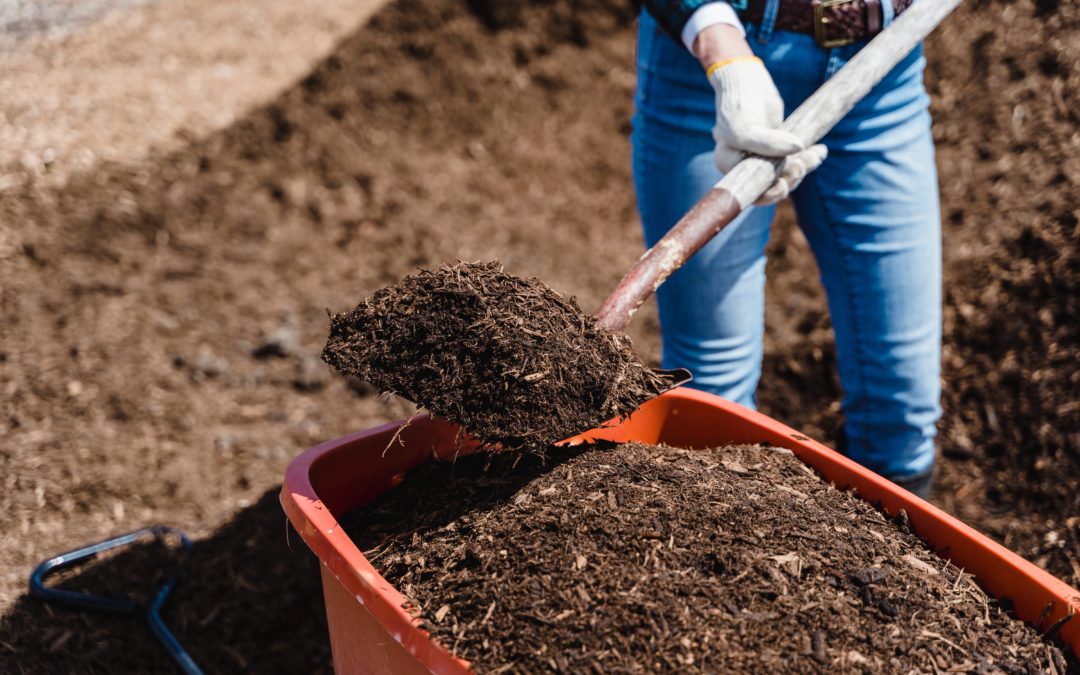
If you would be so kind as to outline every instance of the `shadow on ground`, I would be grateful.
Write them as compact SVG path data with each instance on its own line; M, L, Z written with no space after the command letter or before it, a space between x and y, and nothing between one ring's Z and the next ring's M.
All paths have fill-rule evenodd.
M274 488L207 539L198 541L182 565L183 577L164 614L167 623L198 664L207 672L254 672L315 673L331 671L329 645L317 559L286 522ZM141 619L88 613L50 607L29 596L22 597L0 623L0 673L57 673L178 672ZM66 588L110 594L122 594L142 600L152 591L169 560L165 549L149 544L135 546L102 560L91 562L60 582ZM73 531L71 548L84 544Z

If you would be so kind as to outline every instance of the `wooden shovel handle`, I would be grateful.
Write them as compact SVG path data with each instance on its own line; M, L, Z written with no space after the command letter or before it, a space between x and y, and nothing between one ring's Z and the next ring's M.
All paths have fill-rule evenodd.
M719 186L713 188L654 246L648 250L630 270L596 313L598 324L603 328L613 331L622 331L636 310L668 277L741 212L740 204L729 191Z
M607 330L622 331L638 307L674 272L773 184L783 164L783 160L747 156L698 202L660 241L643 255L596 312L597 323ZM808 146L818 142L837 123L920 42L964 0L917 0L910 8L867 45L788 117L782 127L797 135Z

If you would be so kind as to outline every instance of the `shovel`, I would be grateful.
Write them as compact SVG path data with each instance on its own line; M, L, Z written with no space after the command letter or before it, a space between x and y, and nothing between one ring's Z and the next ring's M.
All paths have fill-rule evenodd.
M456 342L439 346L440 331L421 330L410 317L415 311L438 312L451 297L473 298L490 293L515 296L529 283L487 268L466 273L490 274L488 286L472 287L454 270L449 287L426 285L450 267L408 279L409 289L377 294L350 313L333 316L324 359L341 372L371 381L381 390L396 392L497 446L538 449L594 427L617 414L624 416L648 399L692 380L688 370L648 371L620 335L639 306L677 269L772 185L786 160L748 156L735 166L661 240L641 257L595 314L596 322L584 322L577 307L549 290L532 290L546 301L520 305L516 296L499 308L503 329L512 335L524 325L514 312L531 312L548 302L552 312L563 312L559 320L573 327L567 313L581 316L580 330L561 333L581 338L581 345L547 338L547 334L535 332L553 352L516 355L522 364L508 362L490 373L482 366L493 351L506 352L501 330L478 330L478 326L499 327L489 307L476 325L461 322L461 307L455 310ZM817 142L878 82L963 0L917 0L913 6L865 47L788 118L783 125L808 146ZM521 371L533 358L554 360L545 369ZM402 305L396 293L419 294L423 303ZM614 368L611 378L596 369L606 363ZM572 359L566 364L556 363L560 358ZM597 358L580 360L585 353ZM559 373L547 378L549 369Z
M655 245L644 254L625 276L595 314L599 326L610 331L623 331L638 308L665 280L767 190L779 176L785 160L747 156L718 183ZM807 147L818 142L887 74L950 14L963 0L917 0L909 9L871 41L785 120L782 128L795 134ZM690 381L692 375L684 369L656 372L672 382L670 389Z

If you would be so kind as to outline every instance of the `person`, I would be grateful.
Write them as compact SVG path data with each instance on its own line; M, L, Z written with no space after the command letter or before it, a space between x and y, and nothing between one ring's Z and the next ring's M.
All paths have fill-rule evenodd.
M790 195L801 227L817 260L834 328L845 419L843 449L850 458L927 498L934 473L936 422L940 416L941 250L939 199L922 48L915 49L815 146L808 148L781 127L781 121L906 8L912 0L645 0L639 23L635 109L631 139L635 189L647 247L652 245L746 153L788 158L783 174L756 204L727 227L658 289L664 368L687 367L694 375L694 386L752 408L763 362L765 249L777 203Z

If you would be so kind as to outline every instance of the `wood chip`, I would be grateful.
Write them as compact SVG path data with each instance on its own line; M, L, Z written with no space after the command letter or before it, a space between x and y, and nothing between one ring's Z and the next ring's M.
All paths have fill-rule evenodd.
M901 559L919 571L928 575L935 576L939 574L938 570L931 565L925 562L912 554L906 554L900 557Z

